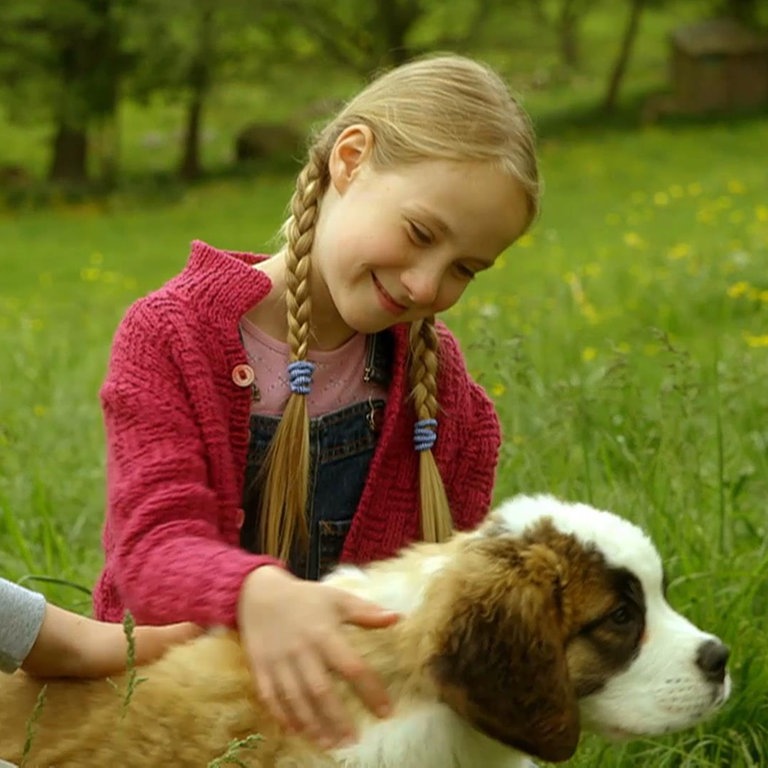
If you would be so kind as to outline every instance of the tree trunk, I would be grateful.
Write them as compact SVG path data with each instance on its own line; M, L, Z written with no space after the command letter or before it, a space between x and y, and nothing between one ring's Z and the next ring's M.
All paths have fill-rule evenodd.
M195 93L187 109L185 130L183 136L182 158L179 168L179 174L182 179L189 181L199 178L202 172L202 165L200 160L201 128L203 105L203 96Z
M418 3L408 0L377 0L374 27L381 39L383 44L384 63L389 66L399 66L411 58L411 53L406 40L407 34L422 13Z
M115 119L120 71L119 34L113 8L114 0L80 0L79 10L87 15L87 23L77 16L49 27L48 31L54 48L56 65L60 82L53 117L55 127L48 178L53 181L80 184L88 181L89 130L95 121L108 122Z
M578 0L562 0L557 22L557 31L561 64L568 69L576 69L580 63L579 28L579 14L576 5Z
M97 125L92 144L92 153L99 183L105 189L112 189L116 184L119 176L120 146L120 127L116 109L115 114L107 118L101 119Z
M65 182L79 184L87 183L87 149L88 145L86 129L70 126L64 122L60 122L56 130L53 142L51 164L49 170L49 180L57 182Z
M611 71L605 96L602 105L602 111L607 114L614 112L623 80L630 58L639 27L640 21L645 4L645 0L631 0L630 14L624 31L618 56Z
M179 174L182 179L191 180L199 178L203 172L200 157L200 151L202 127L202 118L205 100L210 87L212 76L213 38L213 6L207 2L201 10L198 31L198 44L189 71L188 83L190 90L190 99L187 110L185 130L183 136L182 158L179 167Z

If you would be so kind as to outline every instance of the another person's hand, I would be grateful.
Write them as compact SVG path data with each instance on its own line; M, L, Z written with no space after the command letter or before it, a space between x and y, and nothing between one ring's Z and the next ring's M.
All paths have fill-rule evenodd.
M123 625L98 621L47 603L44 619L36 641L21 667L30 674L43 677L78 677L91 678L108 676L125 670L128 657L128 644ZM200 634L202 629L193 624L187 622L163 626L138 626L133 631L136 664L144 664L162 655L170 646L184 642Z
M265 566L250 573L241 589L238 606L238 624L259 697L282 725L315 741L324 749L355 738L350 719L333 687L333 675L338 673L351 683L365 705L376 715L382 717L389 714L390 703L384 684L347 642L341 628L344 623L370 628L386 627L397 621L399 615L329 585L300 580L278 566Z

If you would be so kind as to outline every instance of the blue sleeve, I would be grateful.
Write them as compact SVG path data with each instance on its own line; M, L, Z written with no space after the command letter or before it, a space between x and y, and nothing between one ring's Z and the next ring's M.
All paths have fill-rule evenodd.
M38 593L33 592L4 579L0 578L0 671L9 673L15 671L25 659L37 639L45 613L45 598Z

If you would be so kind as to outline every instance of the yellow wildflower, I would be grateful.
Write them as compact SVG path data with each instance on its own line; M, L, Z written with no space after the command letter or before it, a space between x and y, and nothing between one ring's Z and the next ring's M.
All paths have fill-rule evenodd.
M754 335L749 334L745 334L744 337L746 342L749 347L754 348L759 348L768 347L768 334Z
M726 294L731 298L739 298L748 294L751 287L748 282L742 280L732 284L727 289Z
M101 270L96 267L85 267L80 270L80 276L83 281L88 282L94 282L98 281L101 275Z
M691 254L692 249L690 244L682 242L676 244L669 249L667 254L670 259L675 260L683 259Z
M625 233L623 237L624 242L627 246L635 248L641 248L645 247L645 242L641 236L637 232L631 231Z
M530 233L526 233L516 241L515 245L524 248L528 248L534 245L535 240L534 236ZM497 266L499 260L497 258Z

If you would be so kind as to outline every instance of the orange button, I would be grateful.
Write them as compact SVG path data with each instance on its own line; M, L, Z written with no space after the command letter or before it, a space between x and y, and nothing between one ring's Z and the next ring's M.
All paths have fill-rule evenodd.
M255 374L252 368L246 364L238 364L232 371L232 379L235 384L240 387L249 387L255 382Z

